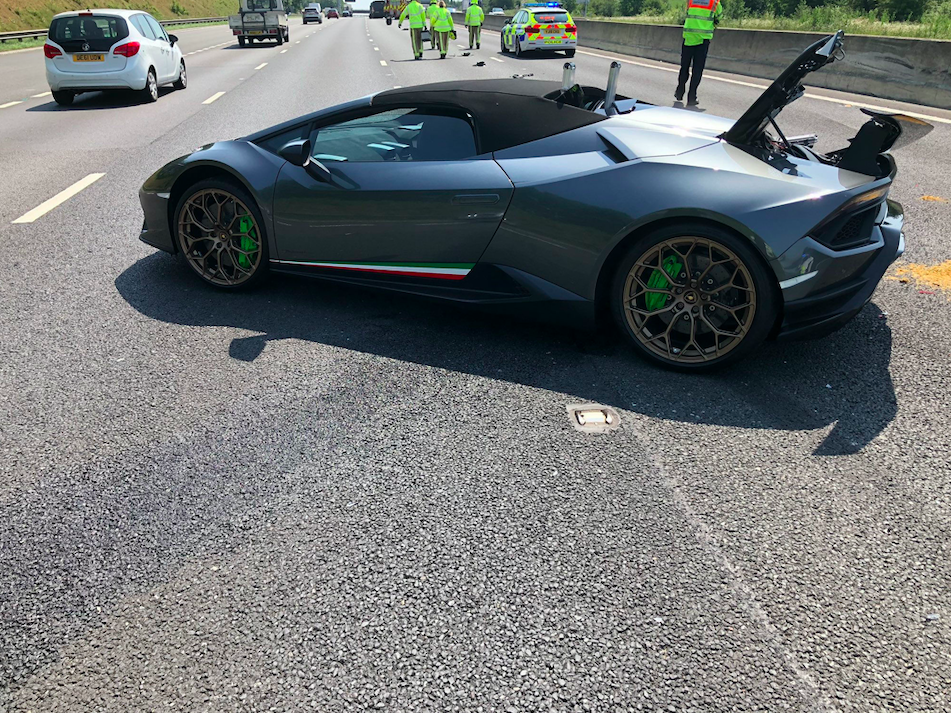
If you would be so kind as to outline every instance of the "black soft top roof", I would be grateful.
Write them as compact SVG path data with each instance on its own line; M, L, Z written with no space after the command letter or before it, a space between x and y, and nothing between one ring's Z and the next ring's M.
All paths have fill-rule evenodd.
M561 82L511 78L501 79L450 81L390 90L374 95L371 100L373 107L423 105L459 107L469 113L475 120L482 152L496 151L561 133L603 120L603 115L544 98L560 90Z

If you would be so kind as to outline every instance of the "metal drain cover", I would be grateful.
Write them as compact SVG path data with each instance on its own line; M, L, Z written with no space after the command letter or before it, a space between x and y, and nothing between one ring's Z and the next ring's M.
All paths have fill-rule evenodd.
M577 430L588 433L603 433L617 428L619 424L619 417L615 409L598 404L590 403L586 404L570 404L566 407L572 424Z

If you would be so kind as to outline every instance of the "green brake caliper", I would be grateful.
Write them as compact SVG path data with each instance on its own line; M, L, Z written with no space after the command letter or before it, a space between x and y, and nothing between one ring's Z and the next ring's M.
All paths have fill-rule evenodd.
M672 277L680 272L683 264L677 255L669 255L662 263L662 269L654 269L647 283L648 287L653 289L664 290L668 289L669 285L668 276ZM655 311L660 309L667 303L667 295L657 292L647 292L645 299L646 306L649 311Z
M258 247L257 237L254 228L254 224L250 216L242 216L239 220L239 231L241 234L240 249L248 253L252 253L256 251ZM238 258L238 262L241 267L247 269L251 267L251 261L248 255L239 252Z

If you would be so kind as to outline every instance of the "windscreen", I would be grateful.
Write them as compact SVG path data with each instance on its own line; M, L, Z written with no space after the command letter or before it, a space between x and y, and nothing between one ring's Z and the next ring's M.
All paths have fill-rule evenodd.
M96 14L55 18L52 22L48 34L49 39L62 47L68 52L80 52L84 51L101 52L107 51L118 41L128 37L128 28L125 20L120 17Z

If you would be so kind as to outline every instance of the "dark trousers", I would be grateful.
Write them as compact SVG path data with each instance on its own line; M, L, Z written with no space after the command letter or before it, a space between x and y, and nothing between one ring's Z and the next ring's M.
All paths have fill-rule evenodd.
M690 80L689 89L687 96L688 101L695 101L697 97L697 90L701 80L706 61L709 45L709 40L704 40L701 44L692 46L682 45L681 66L679 74L678 85L676 95L682 97L687 84L688 76Z

